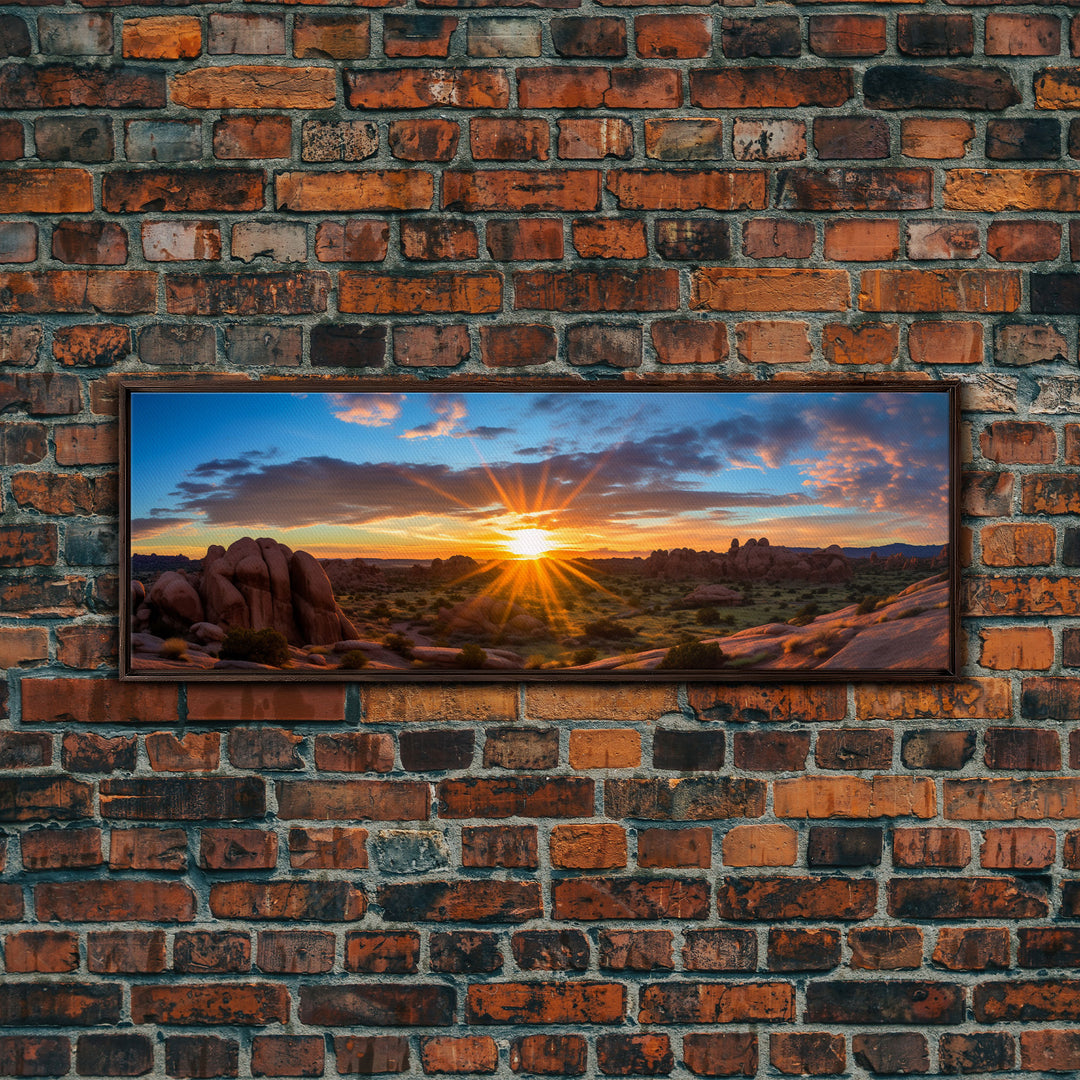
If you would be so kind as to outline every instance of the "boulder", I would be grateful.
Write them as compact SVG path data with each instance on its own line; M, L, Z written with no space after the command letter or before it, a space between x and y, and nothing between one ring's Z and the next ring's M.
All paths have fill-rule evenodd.
M147 619L156 611L167 623L186 630L196 641L221 641L230 628L273 629L283 634L292 645L325 645L356 636L356 631L335 600L334 591L319 561L305 551L295 551L271 538L243 537L227 548L211 544L202 562L202 574L197 576L171 570L160 575L145 600Z
M202 622L204 615L203 601L194 586L183 573L175 571L167 571L160 576L150 589L148 596L150 604L172 625L178 628L185 628L193 623Z

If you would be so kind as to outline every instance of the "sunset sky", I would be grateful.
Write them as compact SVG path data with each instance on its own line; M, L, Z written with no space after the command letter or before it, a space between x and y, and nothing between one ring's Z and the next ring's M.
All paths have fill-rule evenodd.
M658 547L727 550L731 539L767 536L773 544L867 546L897 542L934 545L947 543L948 397L943 392L702 393L698 392L464 393L177 393L133 392L131 406L131 551L201 555L212 542L225 545L242 536L270 536L319 556L424 559L460 554L488 556L647 554Z

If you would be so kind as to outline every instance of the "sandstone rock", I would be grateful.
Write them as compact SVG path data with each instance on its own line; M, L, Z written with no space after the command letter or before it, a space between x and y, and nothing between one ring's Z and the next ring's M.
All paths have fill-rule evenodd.
M449 633L490 640L500 638L510 642L527 641L546 634L548 629L545 622L527 613L524 609L510 601L495 596L480 596L461 603L452 608L439 608L439 621Z
M167 571L160 576L150 589L148 597L151 605L156 608L167 620L179 628L202 621L204 616L203 604L198 592L186 576L176 571Z

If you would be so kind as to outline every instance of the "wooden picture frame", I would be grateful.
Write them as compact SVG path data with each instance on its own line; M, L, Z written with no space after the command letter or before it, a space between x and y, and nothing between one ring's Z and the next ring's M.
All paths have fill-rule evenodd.
M121 678L130 680L585 681L797 681L949 679L958 672L959 384L953 381L484 380L464 378L435 381L128 379L121 381Z

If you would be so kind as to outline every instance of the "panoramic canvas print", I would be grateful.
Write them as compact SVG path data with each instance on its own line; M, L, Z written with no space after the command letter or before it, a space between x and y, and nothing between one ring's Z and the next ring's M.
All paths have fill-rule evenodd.
M655 387L503 390L331 390L299 387L211 390L156 385L126 386L127 586L124 674L166 677L499 678L788 678L952 671L951 391L930 385L728 390Z

